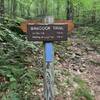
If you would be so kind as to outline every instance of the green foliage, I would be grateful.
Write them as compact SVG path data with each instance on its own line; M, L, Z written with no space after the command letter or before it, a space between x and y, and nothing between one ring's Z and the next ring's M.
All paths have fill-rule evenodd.
M100 47L100 31L98 27L100 26L95 26L97 27L93 26L95 27L91 26L93 27L82 27L78 29L78 34L79 36L84 38L86 42L87 41L91 46L92 47L99 53L100 53L100 49L99 51Z
M47 14L48 15L52 15L57 19L66 19L67 12L66 9L68 7L67 2L67 0L38 0L38 3L37 0L20 0L22 1L18 0L15 0L14 2L10 0L7 1L5 1L5 10L6 16L10 16L10 18L18 18L16 17L21 18L19 17L24 18L30 19L37 18L43 18L43 16ZM94 14L95 11L96 22L99 18L100 21L99 15L100 17L100 0L70 0L73 5L74 19L75 22L80 23L86 24L86 23L90 24L92 20L92 17Z
M73 100L83 100L81 99L90 100L94 100L94 99L89 90L90 89L82 88L78 88L75 92L75 94L73 98Z
M85 87L86 86L86 82L79 77L80 76L75 76L73 80L75 82L80 86L78 87Z
M91 93L91 92L87 86L86 82L79 77L80 76L75 76L73 80L75 81L73 82L76 82L79 86L75 91L74 95L73 96L73 100L80 100L82 99L85 100L83 99L88 100L94 100L94 98L92 94Z
M34 91L34 86L38 85L39 81L38 81L37 77L40 73L43 62L41 60L41 54L42 50L39 50L39 47L37 43L36 46L33 42L28 42L25 38L24 33L18 29L18 25L25 20L24 18L28 19L39 18L44 18L44 15L52 15L57 19L66 19L67 15L67 13L66 8L70 5L67 5L67 1L65 0L38 0L38 3L37 0L5 0L5 5L4 3L5 9L4 24L0 24L0 80L0 100L30 100L30 97L34 94L32 94L35 90ZM78 29L79 36L85 38L99 53L100 51L99 49L100 45L100 0L70 0L73 5L74 21L77 24L86 26L88 23L88 27L83 27ZM74 77L74 81L81 87L77 89L75 94L73 98L76 100L81 99L81 97L85 97L88 100L93 100L89 90L85 88L86 84L86 83L78 77ZM65 53L66 50L70 53L65 46L72 45L71 41L68 42L57 43L56 47L57 55L60 57L59 62L63 63L66 60L64 59L69 57L68 53ZM70 75L70 74L66 72L62 73L66 76ZM70 83L69 79L68 81L68 82ZM40 67L38 68L35 67Z
M18 93L13 92L15 91L11 91L7 94L5 95L7 96L3 96L2 99L3 100L20 100L19 95L18 97Z
M6 27L8 26L1 25L0 30L0 48L0 78L2 78L2 80L0 80L0 92L2 92L2 95L0 95L0 100L30 100L27 98L30 98L32 89L34 90L33 85L38 85L38 81L36 77L37 77L39 71L36 69L29 66L37 65L37 64L34 59L37 59L33 57L37 54L35 53L38 52L38 48L32 43L25 40L24 35L16 34L18 33L13 32Z

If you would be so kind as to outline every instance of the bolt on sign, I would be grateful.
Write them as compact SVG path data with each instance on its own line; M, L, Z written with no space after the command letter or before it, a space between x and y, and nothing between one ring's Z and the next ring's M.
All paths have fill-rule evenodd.
M62 23L58 24L48 24L50 25L42 24L35 24L29 23L27 26L28 31L27 32L27 36L29 41L63 41L67 40L67 33L68 29L67 26L66 28L67 24L60 24Z

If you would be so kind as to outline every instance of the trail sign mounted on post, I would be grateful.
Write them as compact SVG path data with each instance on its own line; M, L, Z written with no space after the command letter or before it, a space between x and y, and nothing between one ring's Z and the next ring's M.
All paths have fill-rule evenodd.
M64 23L54 23L54 18L51 16L49 16L44 19L44 24L42 23L35 24L33 23L28 23L27 26L27 37L29 41L43 41L44 43L43 42L44 46L44 100L54 100L54 63L53 65L54 61L54 50L53 41L66 41L67 39L68 25Z
M28 26L27 30L28 29L27 35L28 39L28 40L33 41L63 41L67 40L67 32L68 28L67 30L67 24L60 24L62 23L56 24L48 24L50 25L42 24L30 24L32 23L28 24L27 28Z
M45 16L44 23L41 22L43 21L37 20L29 20L22 23L19 27L23 32L27 33L27 37L29 41L43 41L44 49L44 100L54 100L54 75L55 77L54 72L54 48L53 41L66 41L67 39L67 32L71 32L74 27L74 25L72 21L70 20L66 21L68 20L57 20L59 21L55 20L54 22L54 17L52 16L47 16L46 18Z

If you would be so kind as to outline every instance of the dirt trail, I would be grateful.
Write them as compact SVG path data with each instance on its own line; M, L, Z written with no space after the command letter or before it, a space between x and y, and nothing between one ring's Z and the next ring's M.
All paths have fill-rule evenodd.
M98 54L88 43L87 44L85 40L84 42L84 39L79 38L76 36L72 36L70 39L70 40L72 43L72 45L68 47L66 52L64 53L68 55L69 53L69 57L67 57L66 61L61 64L60 63L57 67L58 70L65 69L65 68L69 70L69 72L73 75L77 75L81 77L81 79L86 81L92 93L95 97L95 100L100 100L100 54ZM61 99L61 97L57 97L57 100L72 100L71 99L70 95L68 99L68 95L67 94L67 98L64 99L64 98ZM69 90L67 89L68 90L67 93L71 94L71 91L69 91L70 89ZM63 79L65 76L61 78L59 79L62 79L64 81ZM78 99L81 100L86 100L84 99ZM58 57L57 59L59 59ZM69 88L71 88L70 86ZM73 90L73 88L71 89ZM77 88L77 85L76 86Z
M85 40L84 42L84 39L77 38L77 36L73 36L71 39L72 41L72 45L73 46L69 47L69 51L71 49L73 51L74 59L72 62L73 63L76 59L76 63L73 64L75 64L73 68L72 66L70 67L73 71L73 72L77 73L78 72L84 81L85 80L87 82L91 90L93 90L93 92L95 96L95 100L100 100L100 54L97 53L94 48L92 48L88 43L87 44ZM77 56L78 54L79 58Z

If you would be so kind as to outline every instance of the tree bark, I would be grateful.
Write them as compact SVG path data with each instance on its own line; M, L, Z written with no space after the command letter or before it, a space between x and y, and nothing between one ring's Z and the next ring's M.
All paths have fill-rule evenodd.
M66 15L67 20L72 20L73 18L73 5L71 0L67 0L67 15L66 13L67 17Z
M14 19L16 16L16 12L17 4L16 0L12 0L12 14Z
M0 23L3 23L4 21L4 0L0 0Z
M59 13L60 7L60 3L61 2L57 1L57 16L59 19Z
M91 20L92 20L92 24L96 22L96 2L94 1L92 13Z

